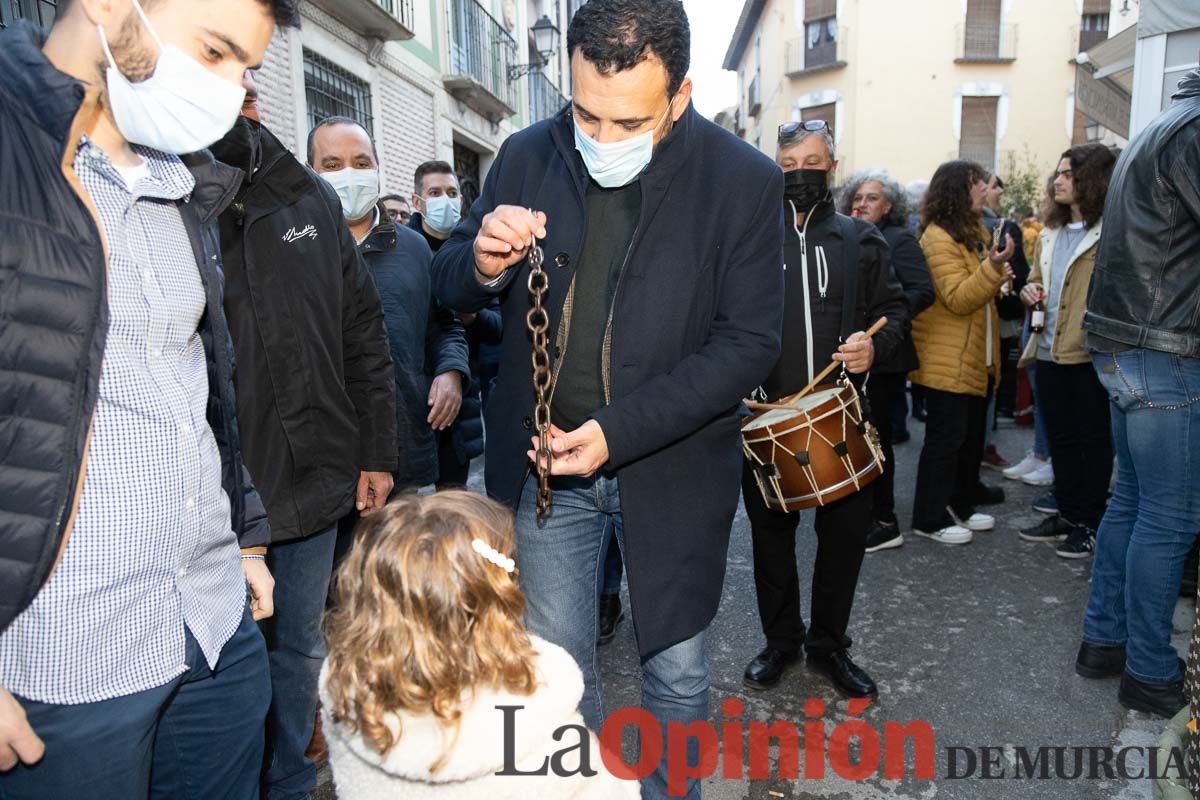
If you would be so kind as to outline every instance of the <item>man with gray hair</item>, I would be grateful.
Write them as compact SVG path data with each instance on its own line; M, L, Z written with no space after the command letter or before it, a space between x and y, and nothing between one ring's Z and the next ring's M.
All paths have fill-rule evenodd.
M785 237L783 346L780 359L762 387L769 401L800 391L831 360L840 361L858 387L876 359L890 359L902 342L910 320L900 286L889 278L888 245L873 225L835 213L829 187L837 170L833 137L825 121L790 122L780 127L776 160L785 173L785 216L791 229ZM766 506L748 461L743 469L743 498L752 529L755 581L758 606L768 646L745 668L744 683L759 690L775 686L805 648L809 666L828 677L839 691L851 697L874 697L878 691L871 677L850 660L846 632L871 520L872 493L861 491L817 509L815 523L818 545L812 581L811 626L806 630L801 617L794 541L800 514L775 511ZM872 341L863 331L882 316L888 320Z

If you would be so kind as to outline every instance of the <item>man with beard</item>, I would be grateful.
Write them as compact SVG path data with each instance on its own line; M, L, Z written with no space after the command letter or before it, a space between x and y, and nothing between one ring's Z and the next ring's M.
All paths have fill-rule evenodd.
M498 296L503 304L502 366L487 409L486 482L489 494L516 508L520 581L528 600L527 620L533 632L570 651L585 673L582 716L594 730L603 722L597 666L598 593L604 543L615 533L626 560L631 606L643 668L643 705L665 726L707 719L709 682L703 639L719 603L740 467L739 400L765 377L778 356L782 281L782 175L770 160L698 114L690 104L690 28L680 0L590 0L574 15L568 34L574 101L562 113L513 135L499 150L479 200L434 259L435 290L444 304L463 312L476 312ZM528 330L530 254L535 237L544 251L550 286L543 304L548 313L553 503L546 515L536 513L538 481L529 471L535 402ZM666 761L643 784L646 797L666 797ZM741 188L713 199L712 186Z
M852 377L865 374L877 358L887 360L900 345L909 322L902 288L890 277L888 243L873 225L835 213L829 188L837 171L833 138L825 121L791 122L780 127L776 160L785 172L785 205L788 224L784 254L785 304L782 355L762 388L771 402L802 390L831 360L839 361ZM827 677L840 692L852 697L873 697L878 691L870 676L849 658L847 628L872 516L872 493L860 491L816 509L815 528L818 542L812 580L811 623L806 632L801 616L794 542L800 514L775 511L766 506L748 460L743 471L743 499L752 528L756 594L767 646L745 669L744 683L760 690L775 686L805 649L809 666ZM889 321L871 340L862 332L882 316ZM852 379L861 390L862 380Z
M213 223L236 189L241 175L205 153L180 159L217 141L234 123L243 102L242 74L260 63L276 25L298 25L296 4L282 0L125 0L75 0L59 4L57 20L46 41L27 23L0 32L0 370L0 708L0 779L0 797L29 798L257 797L262 755L262 726L270 694L266 649L254 620L271 615L271 580L262 555L270 534L261 503L242 466L229 334L222 305L220 255Z
M218 218L226 279L225 303L237 362L238 409L247 465L261 493L272 528L267 562L275 579L276 615L263 626L271 665L272 703L267 717L264 795L272 800L304 799L316 786L316 768L304 755L313 733L317 702L317 679L325 653L320 624L334 567L339 521L350 513L355 520L381 509L391 491L398 463L395 375L379 294L347 228L339 193L300 162L259 120L256 89L247 75L247 102L236 125L212 150L218 159L241 169L245 176L231 206Z

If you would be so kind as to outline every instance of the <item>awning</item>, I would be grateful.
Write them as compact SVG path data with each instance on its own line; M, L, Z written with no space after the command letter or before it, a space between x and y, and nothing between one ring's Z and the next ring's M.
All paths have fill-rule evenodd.
M1097 44L1086 52L1086 62L1078 65L1076 71L1075 100L1079 110L1108 129L1125 138L1129 135L1137 31L1135 26L1125 30L1115 36Z
M1200 3L1196 3L1192 0L1143 0L1140 6L1138 29L1138 38L1142 38L1200 27Z

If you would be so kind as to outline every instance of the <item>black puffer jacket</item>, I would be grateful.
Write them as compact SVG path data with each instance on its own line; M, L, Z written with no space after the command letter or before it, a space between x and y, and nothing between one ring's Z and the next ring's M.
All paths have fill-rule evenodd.
M107 265L94 207L71 169L70 157L88 121L99 112L98 87L90 89L52 66L41 53L39 36L31 26L19 24L0 33L0 231L0 451L0 631L27 606L47 578L69 532L86 468L86 445L96 401L108 323L105 292ZM233 351L221 301L223 279L214 220L238 187L241 173L203 154L188 159L196 184L188 202L178 204L194 250L208 305L199 329L208 361L210 397L207 416L222 456L222 482L231 502L232 526L244 547L266 543L270 534L262 504L242 465L233 384Z
M332 187L295 158L268 130L244 116L212 150L217 157L250 173L233 204L220 216L221 243L228 281L225 302L240 369L238 394L247 465L266 502L275 543L327 530L352 508L360 471L392 472L397 466L393 368L378 292L344 221L340 202Z
M437 303L431 292L431 249L419 234L403 226L396 226L380 205L380 221L358 246L379 290L395 369L399 466L396 476L396 488L423 486L435 482L438 472L436 436L428 422L428 396L432 379L442 373L456 371L469 380L470 374L467 344L462 324L455 313Z
M1096 259L1083 326L1092 333L1120 343L1192 357L1200 357L1200 269L1196 269L1200 245L1200 70L1194 70L1180 83L1174 104L1138 135L1120 157L1114 169L1104 209L1104 228Z

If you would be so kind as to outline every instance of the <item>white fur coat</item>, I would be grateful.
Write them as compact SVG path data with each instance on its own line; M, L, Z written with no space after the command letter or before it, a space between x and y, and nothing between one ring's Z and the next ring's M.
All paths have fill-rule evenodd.
M554 753L579 741L570 731L558 742L552 736L564 724L584 725L577 708L583 689L582 674L572 658L562 649L536 637L531 637L537 656L538 689L530 696L481 689L463 710L458 736L446 762L435 774L428 769L442 753L447 739L439 720L430 715L397 714L402 730L400 741L382 758L363 738L336 725L327 711L321 711L338 800L392 800L399 798L438 800L461 798L472 800L559 800L628 800L641 797L638 782L616 779L605 769L594 734L589 736L590 765L597 773L594 777L545 775L495 775L504 768L504 716L496 707L513 704L525 707L514 715L514 747L516 767L522 772L539 769ZM320 681L323 710L331 705L325 689L326 673L323 668ZM578 768L578 752L565 757L567 770Z

